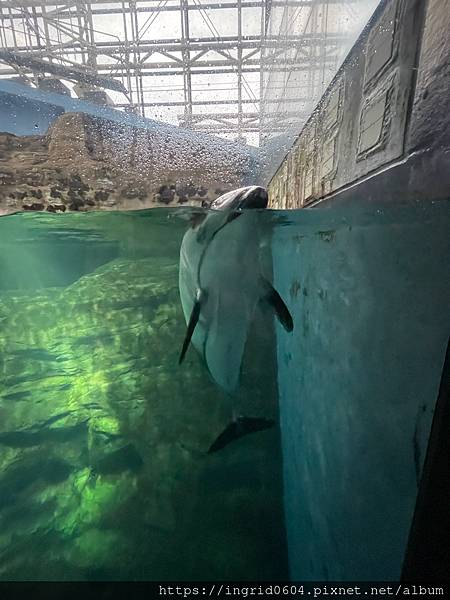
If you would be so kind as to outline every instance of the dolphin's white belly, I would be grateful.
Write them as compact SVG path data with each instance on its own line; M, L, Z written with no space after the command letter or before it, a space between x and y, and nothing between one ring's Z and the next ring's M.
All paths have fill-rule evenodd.
M198 324L192 336L192 343L203 358L214 380L227 392L231 392L237 387L248 330L259 296L259 281L260 271L258 247L258 213L254 211L247 211L228 224L211 239L211 233L219 228L224 219L223 215L210 215L205 222L207 229L191 229L184 236L181 247L180 256L179 286L182 305L185 318L188 323L192 311L198 287L207 297L203 301Z

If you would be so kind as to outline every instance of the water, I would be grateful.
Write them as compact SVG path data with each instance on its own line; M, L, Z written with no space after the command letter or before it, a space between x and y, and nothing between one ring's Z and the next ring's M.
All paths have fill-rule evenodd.
M254 580L287 579L289 566L293 576L326 577L328 571L346 578L346 558L332 571L334 530L348 553L352 543L357 550L348 558L354 567L361 550L376 562L384 548L346 532L347 509L364 523L380 522L401 495L413 507L431 417L421 420L416 442L422 454L417 459L412 452L394 465L388 484L399 475L404 487L393 488L388 507L368 482L379 480L379 473L364 471L363 452L376 455L369 468L385 470L383 451L374 435L367 435L366 420L376 402L377 427L395 437L399 432L386 426L405 412L402 404L385 404L379 388L370 387L361 375L366 364L370 380L382 379L389 399L410 375L396 354L395 339L404 344L401 332L380 330L382 320L390 311L399 311L413 289L420 290L420 306L429 301L429 312L417 311L428 337L415 339L428 387L422 390L431 414L439 375L439 359L449 321L441 311L450 287L444 271L448 262L448 205L431 203L426 208L261 212L263 252L273 257L274 282L293 314L294 332L289 334L262 310L249 330L239 388L231 401L240 413L278 421L278 394L281 402L281 434L278 426L243 437L211 455L207 450L230 421L230 397L214 383L192 346L181 366L177 363L186 328L178 288L179 249L191 212L160 209L124 213L16 214L0 219L0 579L149 579ZM398 570L408 525L404 518L388 542L394 550L385 561L385 572ZM371 325L363 323L367 311L383 297L382 308ZM381 373L374 375L372 357L386 340L390 352L376 354ZM410 388L405 402L414 405L407 417L416 424L416 401ZM360 485L371 490L370 498L351 493ZM336 417L333 406L344 406L344 426ZM359 439L358 461L352 453L351 439ZM369 341L374 329L380 331L376 349ZM337 377L336 372L344 372L350 393ZM400 290L398 300L390 306L393 290ZM329 450L323 439L339 441ZM342 451L342 426L347 444ZM358 464L357 480L350 472ZM385 264L387 276L378 281Z
M414 509L450 331L450 223L448 202L376 207L362 199L358 208L295 212L284 227L276 228L272 242L276 286L289 303L296 325L294 337L278 332L278 374L282 437L286 519L291 577L298 580L399 580Z
M129 213L18 214L0 219L0 408L0 577L8 579L255 579L287 577L287 567L282 506L279 434L277 427L245 438L219 453L207 455L208 448L230 421L229 400L212 382L195 351L191 349L180 368L178 358L186 327L179 300L178 279L179 246L188 223L169 209ZM239 395L253 415L271 417L276 414L276 381L270 365L261 385L254 386L255 373L248 372ZM246 392L246 384L256 388Z

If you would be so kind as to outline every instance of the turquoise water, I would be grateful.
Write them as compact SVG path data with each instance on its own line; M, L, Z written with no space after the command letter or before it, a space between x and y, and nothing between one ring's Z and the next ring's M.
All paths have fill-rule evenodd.
M377 207L363 202L357 207L287 214L285 226L274 229L272 248L276 287L287 300L297 326L293 337L278 331L278 374L281 429L282 433L285 506L291 576L297 580L360 581L399 580L426 452L450 331L450 218L448 202Z
M0 219L0 578L7 579L258 579L287 577L287 562L283 518L279 432L277 427L244 437L215 454L208 454L209 447L230 421L229 398L216 387L193 348L179 367L178 358L186 327L180 304L178 285L179 247L188 222L168 209L131 213L18 214ZM257 334L256 349L242 376L242 386L234 400L242 413L276 419L276 386L273 345ZM259 374L258 352L265 360L264 375Z
M16 214L0 219L0 579L135 579L266 580L293 577L318 578L366 575L378 564L387 577L400 565L428 436L448 318L442 315L448 292L448 206L431 204L425 208L338 209L260 213L259 245L267 277L271 277L292 314L295 329L291 335L281 327L267 308L258 309L249 327L238 390L230 397L212 379L198 353L191 346L182 365L177 364L186 328L178 290L179 249L193 213L190 209L158 209L124 213ZM278 422L278 398L282 424L244 436L212 454L207 451L230 422L232 412ZM226 251L237 239L231 226L223 230L224 242L217 260L217 283L224 291L237 289L227 257L240 254ZM385 544L370 533L386 521L398 520ZM403 361L405 346L417 349L414 359ZM234 330L233 311L227 311L225 325ZM417 406L428 405L425 417L417 420ZM227 267L228 286L221 279L221 265ZM416 399L413 389L426 380ZM235 272L243 278L242 264Z

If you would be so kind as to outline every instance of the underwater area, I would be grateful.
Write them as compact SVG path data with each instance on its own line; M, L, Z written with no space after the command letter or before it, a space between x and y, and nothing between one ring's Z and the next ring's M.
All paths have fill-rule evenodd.
M0 320L0 394L1 418L0 447L0 577L10 579L150 579L285 578L287 572L282 503L279 434L276 428L248 436L219 453L207 455L208 448L230 421L227 397L215 387L193 349L180 367L178 359L186 328L179 297L178 282L179 244L188 224L168 210L153 209L134 213L17 214L0 219ZM239 395L253 415L272 416L276 414L276 380L270 364L262 378L250 366Z
M19 213L0 218L0 580L279 580L301 576L305 579L397 576L400 568L427 443L449 327L447 304L450 286L446 267L450 262L448 206L447 202L394 207L285 211L256 211L261 225L260 250L268 257L275 286L292 314L295 330L288 332L264 309L249 324L238 390L231 396L217 386L192 345L182 365L177 363L187 327L180 302L179 279L180 245L192 219L207 212L193 208L57 214ZM207 451L230 422L230 402L240 414L275 420L276 426L240 437L213 454ZM244 221L242 217L224 227L222 254L217 256L217 282L221 282L220 265L233 274L226 250ZM240 307L237 297L235 311L224 312L224 327L233 332Z

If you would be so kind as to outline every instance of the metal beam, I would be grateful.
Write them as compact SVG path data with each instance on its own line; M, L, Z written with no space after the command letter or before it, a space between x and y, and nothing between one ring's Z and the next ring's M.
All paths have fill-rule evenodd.
M236 105L238 100L206 100L204 101L193 101L191 106L206 106L229 105ZM158 101L154 102L145 102L145 107L179 107L184 106L184 101ZM241 103L244 105L249 104L257 104L261 103L259 98L255 100L249 99L242 99ZM301 98L297 98L291 102L293 103L305 104L310 99L303 97ZM115 106L119 108L124 108L128 106L128 104L116 104ZM272 100L269 103L279 104L279 100ZM246 114L244 110L244 115Z
M63 10L67 8L67 3L60 3L50 0L1 0L2 7L9 9L38 8L45 6L61 6ZM206 10L220 10L237 8L237 2L230 2L223 3L219 1L199 4L192 4L188 5L188 11ZM122 12L121 1L111 2L107 0L95 0L92 2L86 2L95 7L102 4L117 4L117 8L110 8L102 9L92 8L92 14L113 14ZM271 7L309 7L316 0L288 0L285 2L281 0L276 0L271 2ZM136 7L137 12L147 13L152 12L166 12L179 11L179 5L167 5L163 7L155 6L146 6ZM255 0L247 0L242 2L242 8L257 8L261 6L261 1ZM326 0L331 4L342 4L342 0ZM130 8L124 7L123 12L127 14L131 12ZM355 3L360 0L346 0L347 3ZM136 0L137 5L141 2L146 2L146 0ZM42 16L38 12L37 16Z
M191 67L190 39L189 30L189 14L187 8L188 4L187 0L180 0L180 12L181 24L182 38L181 40L183 68L183 80L185 108L184 115L185 122L189 127L192 115L192 90Z
M10 65L15 65L27 68L34 72L41 73L49 73L65 79L82 82L125 93L127 91L121 83L115 79L106 78L94 73L90 73L82 69L71 66L60 65L48 62L28 54L4 50L0 50L0 60Z
M256 36L242 36L241 41L235 36L223 36L221 37L211 37L195 38L188 41L178 38L173 38L153 40L140 40L138 44L140 52L157 52L161 50L168 52L180 52L188 48L192 51L205 51L235 49L239 48L246 49L262 49L261 38ZM264 49L285 49L302 47L322 46L325 40L328 47L340 43L347 38L339 33L329 33L325 39L323 35L310 34L290 36L282 39L268 38L264 40ZM97 41L95 46L99 55L105 50L117 52L124 52L124 45L113 42ZM72 54L82 54L79 42L68 43L64 47L65 52ZM29 47L22 45L15 48L20 51L29 51ZM133 49L138 45L129 42L128 49ZM37 48L32 52L42 55L42 51Z
M149 65L144 65L140 70L143 76L183 76L184 70L168 64L164 69L160 68L156 69ZM191 75L224 74L236 74L234 65L231 65L227 68L220 68L216 62L208 66L214 68L208 68L204 65L200 65L200 68L191 67ZM309 71L312 65L284 65L271 69L271 72L296 72ZM242 73L260 73L260 65L256 64L253 66L242 67ZM99 65L99 73L112 71L115 67L112 65ZM11 75L15 72L11 70L0 69L0 75ZM70 80L70 77L59 74L59 77ZM135 73L135 69L131 66L130 71L131 74ZM97 85L101 86L100 82L93 85ZM123 84L117 82L118 86ZM101 77L97 80L100 81ZM123 91L121 88L119 91Z
M216 60L197 60L188 62L188 60L181 62L177 60L173 61L130 63L128 67L130 73L154 71L157 75L160 70L175 70L178 74L184 72L184 65L188 66L191 72L202 73L208 68L215 67L229 67L230 72L236 73L236 61L232 58ZM16 61L23 66L27 66L32 70L47 72L51 72L48 67L54 67L54 71L61 68L60 72L54 74L64 78L71 79L70 75L71 69L76 73L83 73L82 69L75 63L69 66L57 65L52 65L48 62L41 59L37 59L35 54L31 56L21 53L11 53L7 51L0 51L0 61L3 60L9 64L15 64ZM322 62L317 59L302 59L301 61L292 59L278 59L271 63L275 68L270 69L282 71L287 70L302 71L322 67ZM118 70L118 64L97 63L96 68L98 74L103 73L107 74ZM250 59L242 64L241 69L248 72L255 70L247 68L253 66L260 67L261 61L257 59ZM325 64L332 64L334 56L324 58ZM116 83L122 87L117 91L124 91L123 85ZM114 81L105 79L100 77L101 80ZM14 59L9 58L10 53ZM0 74L5 72L0 69ZM95 84L101 86L101 83Z

